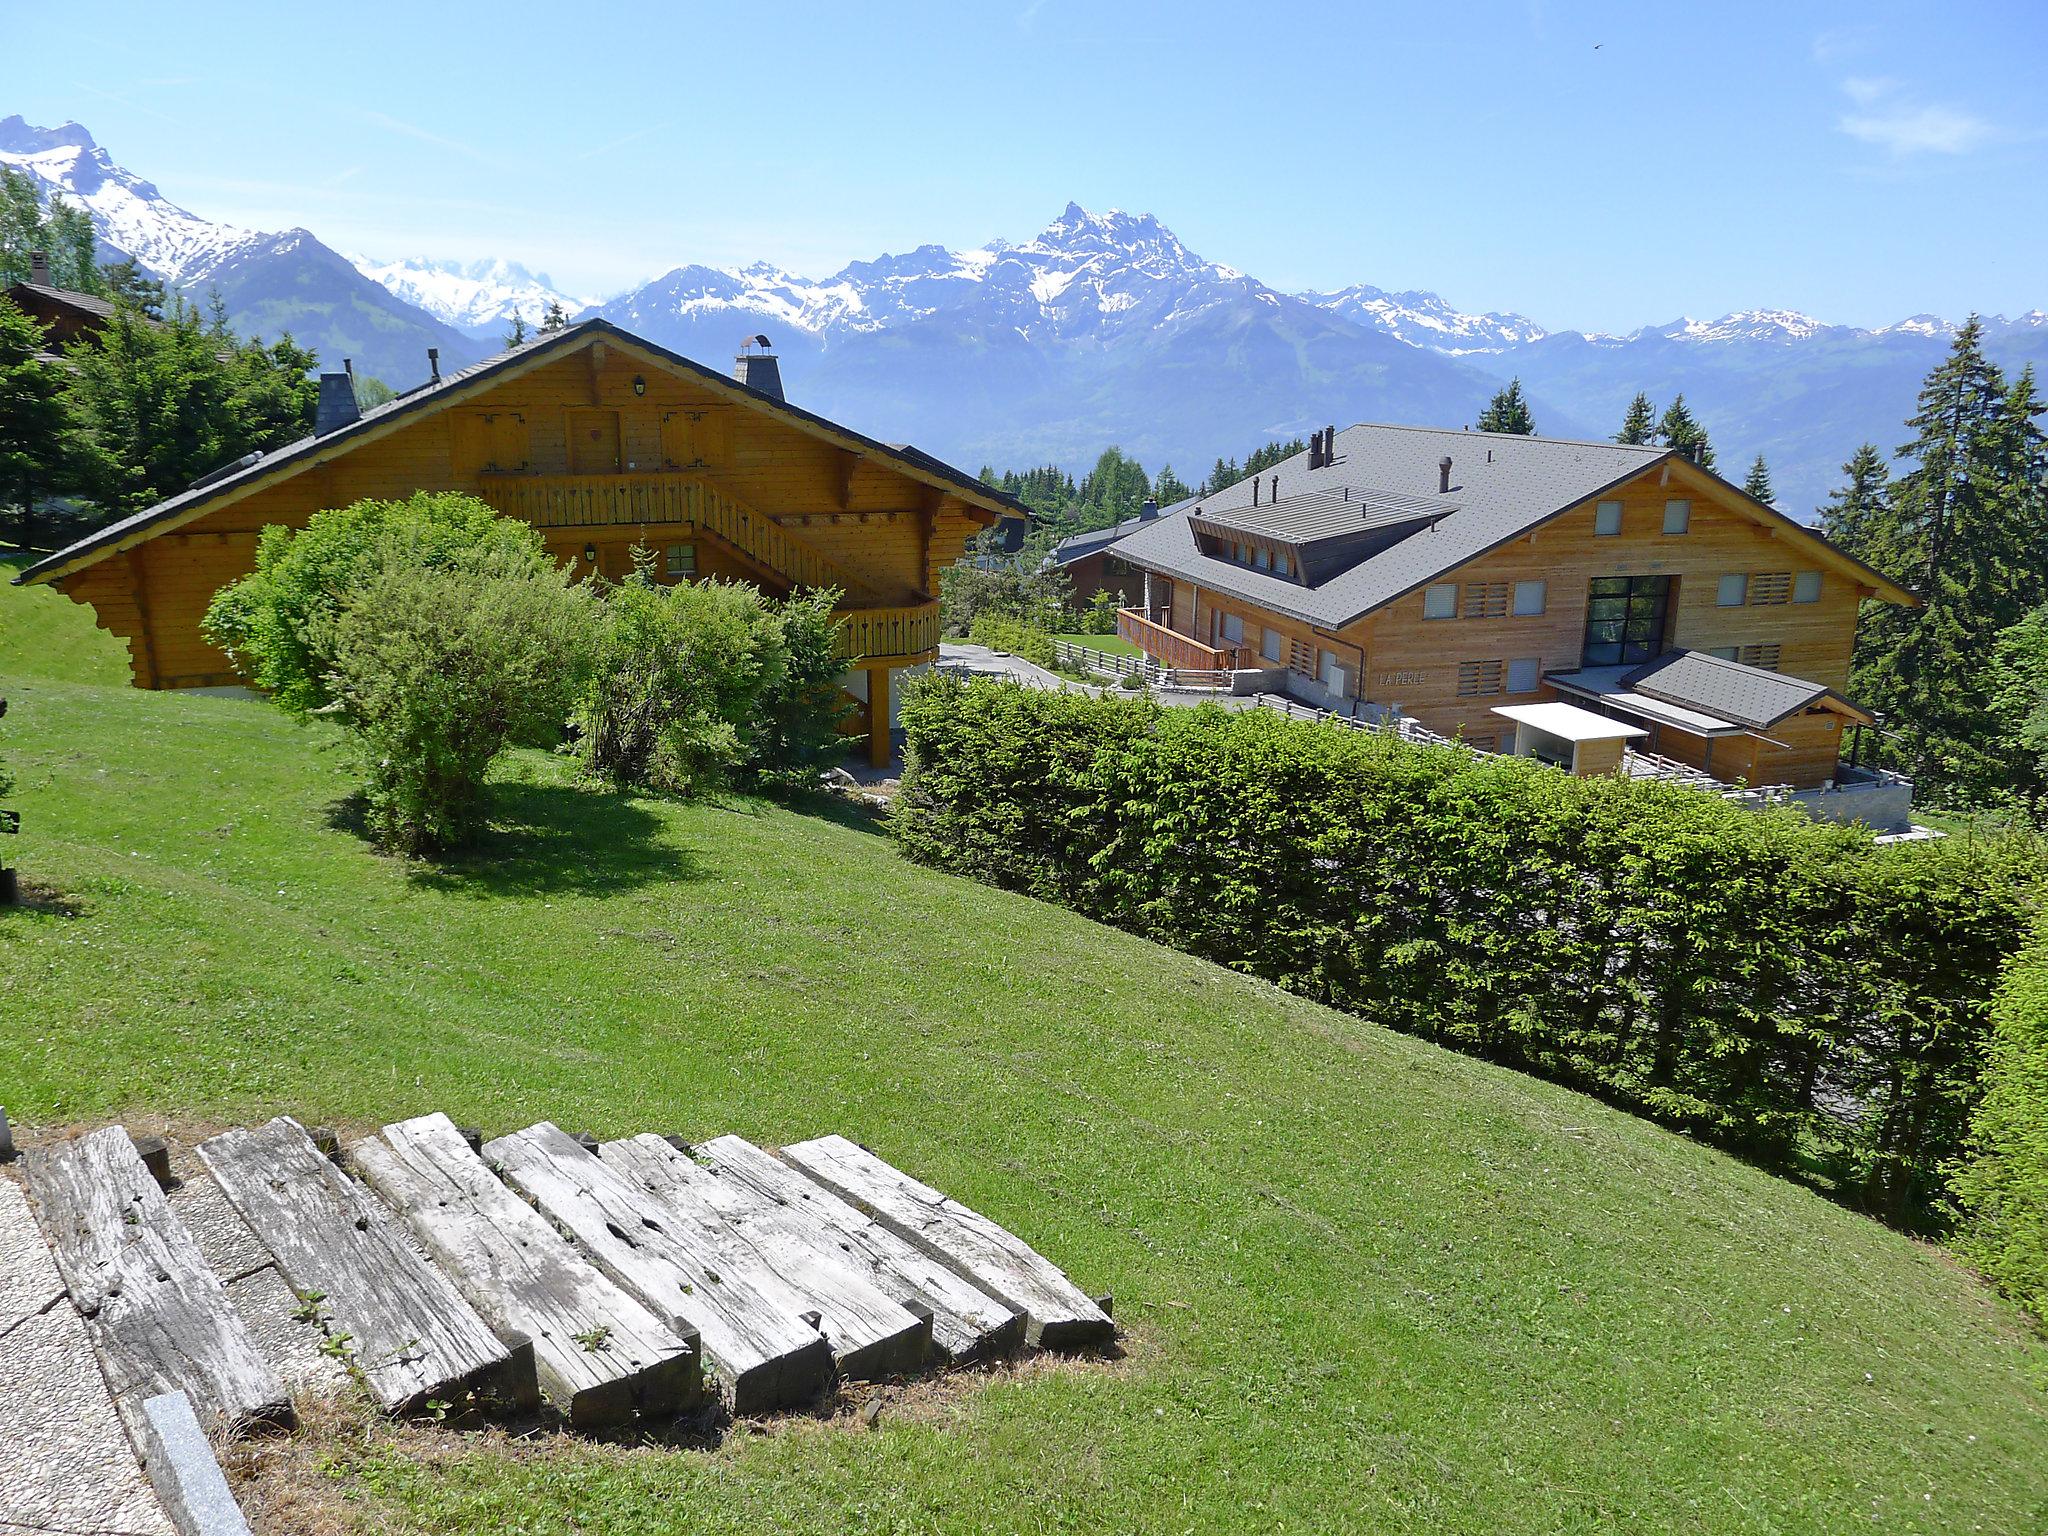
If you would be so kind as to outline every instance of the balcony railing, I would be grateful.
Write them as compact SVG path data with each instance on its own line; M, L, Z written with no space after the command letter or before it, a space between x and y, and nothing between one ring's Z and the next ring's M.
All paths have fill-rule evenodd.
M838 654L848 660L927 657L939 648L941 627L938 602L930 601L921 604L898 607L840 609L834 615L842 622Z
M500 511L542 528L576 526L661 525L678 530L700 526L799 587L837 588L857 602L877 596L871 588L756 509L703 481L670 470L612 474L550 475L488 473L481 477L481 496Z
M1236 666L1237 650L1211 647L1183 635L1135 610L1121 608L1118 613L1118 635L1165 666L1196 671L1226 671Z

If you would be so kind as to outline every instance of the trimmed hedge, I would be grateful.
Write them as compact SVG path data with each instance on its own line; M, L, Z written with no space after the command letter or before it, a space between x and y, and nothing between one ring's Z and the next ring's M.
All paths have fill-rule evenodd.
M1972 1159L1957 1172L1954 1187L1966 1214L1956 1246L2003 1291L2044 1321L2048 1321L2048 925L2042 926L2009 971L1997 999L1985 1094L1972 1119Z
M921 681L903 708L907 763L892 828L910 857L1049 900L1416 1034L1558 1079L1781 1168L1815 1160L1849 1200L1897 1222L1930 1220L1976 1099L1990 994L2026 923L2019 873L2032 847L1931 843L1879 849L1864 834L1658 782L1575 778L1522 759L1487 758L1274 715L1031 690L938 675Z

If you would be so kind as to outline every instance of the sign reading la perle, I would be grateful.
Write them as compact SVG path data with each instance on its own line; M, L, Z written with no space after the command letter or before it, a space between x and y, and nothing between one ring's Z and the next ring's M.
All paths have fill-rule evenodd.
M1423 684L1425 677L1425 671L1418 669L1382 672L1379 676L1379 687L1417 687Z

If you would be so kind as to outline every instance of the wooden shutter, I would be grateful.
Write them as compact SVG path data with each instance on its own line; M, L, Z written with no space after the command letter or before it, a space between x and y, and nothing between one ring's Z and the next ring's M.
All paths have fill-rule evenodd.
M1495 583L1476 582L1467 584L1465 592L1465 617L1469 619L1493 619L1507 616L1509 603L1509 585L1503 582Z
M1459 664L1457 694L1466 697L1497 695L1501 692L1505 662L1500 659L1466 661Z

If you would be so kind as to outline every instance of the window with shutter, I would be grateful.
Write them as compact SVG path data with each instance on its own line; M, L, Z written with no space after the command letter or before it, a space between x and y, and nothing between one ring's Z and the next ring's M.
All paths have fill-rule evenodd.
M1738 658L1742 663L1770 671L1777 671L1780 665L1781 645L1777 643L1760 643L1742 646Z
M1774 606L1786 603L1791 596L1792 578L1789 572L1751 574L1748 581L1748 605L1753 606Z
M1462 697L1491 696L1501 693L1505 666L1503 659L1464 662L1459 664L1457 694Z
M1508 614L1509 588L1507 583L1468 583L1465 590L1465 614L1467 618L1488 619L1504 617Z

